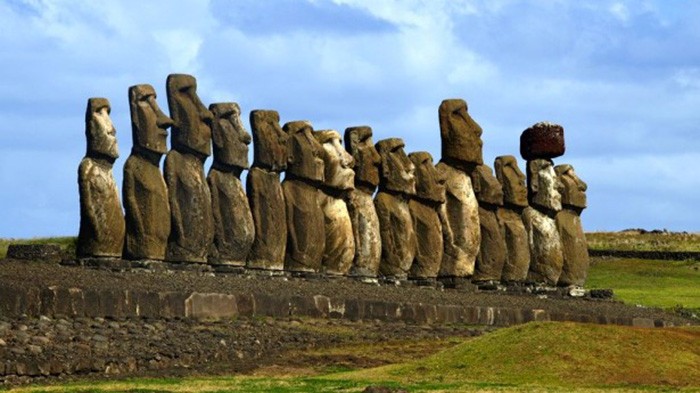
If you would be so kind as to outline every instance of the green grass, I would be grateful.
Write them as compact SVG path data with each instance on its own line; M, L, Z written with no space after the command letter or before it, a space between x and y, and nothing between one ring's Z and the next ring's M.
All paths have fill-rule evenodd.
M572 323L541 322L505 328L465 342L431 356L415 358L408 362L370 369L349 372L329 373L311 377L291 377L255 376L170 378L164 379L130 379L118 381L89 381L50 386L23 387L13 390L17 392L276 392L361 392L369 385L402 387L411 392L594 392L602 391L635 392L700 391L700 327L652 329Z
M675 251L700 252L700 234L694 233L641 233L637 231L626 231L624 232L596 232L586 233L586 238L589 248L597 250L643 251Z
M638 304L643 306L669 308L677 306L694 309L700 309L700 261L665 261L610 258L612 259L592 258L586 286L590 288L613 288L617 299L629 304Z
M10 244L55 244L61 247L62 251L68 255L75 255L77 241L77 237L51 237L47 238L17 239L0 239L0 260L6 257L7 250Z
M421 360L400 364L335 375L339 379L393 381L405 383L449 383L459 385L466 382L516 386L591 387L635 387L647 386L670 387L700 387L700 328L681 328L649 329L615 326L570 323L542 322L516 326L496 331Z

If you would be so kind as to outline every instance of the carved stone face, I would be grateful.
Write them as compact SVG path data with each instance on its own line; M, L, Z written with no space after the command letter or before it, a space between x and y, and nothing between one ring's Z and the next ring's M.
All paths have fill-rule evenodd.
M342 147L340 134L334 130L323 130L314 132L314 135L323 148L322 158L324 162L324 184L331 188L342 190L349 190L354 189L354 181L355 173L353 169L354 163L353 157Z
M401 138L389 138L377 142L376 147L382 161L380 175L381 173L380 186L383 189L401 193L408 195L414 195L416 192L415 167L404 151L405 144Z
M519 168L515 157L511 155L506 156L500 156L496 158L494 163L496 176L503 188L504 200L506 204L522 207L528 207L526 178Z
M288 142L288 158L287 173L303 178L314 181L324 181L324 162L322 158L323 148L313 135L313 130L309 121L293 121L285 124L283 128L289 137Z
M278 172L286 170L288 157L287 150L288 136L282 129L279 124L280 118L278 112L271 110L253 110L250 115L250 121L253 133L254 151L254 166L266 168Z
M111 107L109 101L105 98L89 98L86 113L86 126L87 148L88 155L97 155L104 156L111 159L115 159L119 157L116 136L116 130L110 118Z
M346 128L344 137L346 150L351 154L354 159L355 165L355 182L358 183L368 185L373 188L377 187L379 183L379 166L381 163L381 158L372 141L372 129L366 126Z
M434 165L432 156L427 152L414 152L407 155L415 167L416 189L416 195L420 198L439 203L444 203L446 196L446 175L442 172L438 171Z
M203 105L196 92L196 81L193 76L181 74L172 74L167 77L166 88L170 115L174 122L172 130L172 148L182 147L204 156L209 156L211 152L211 124L213 117L210 111Z
M561 210L561 193L563 186L559 180L555 172L551 161L546 159L537 159L528 161L528 182L530 197L530 205L537 206L557 212Z
M555 166L555 171L559 179L563 185L562 200L562 204L571 206L583 209L587 207L587 198L586 196L587 184L578 177L571 165L565 164Z
M233 166L244 169L249 168L248 157L248 146L251 142L251 136L246 130L240 118L240 106L236 103L216 103L210 105L209 110L214 114L214 120L212 124L212 131L214 150L214 161L226 165Z
M477 165L472 173L472 182L476 198L480 202L499 206L503 206L503 191L501 185L493 174L491 168L486 165Z
M133 86L129 88L129 98L131 119L134 144L144 149L157 153L163 154L167 152L167 138L168 134L167 129L173 125L173 121L161 111L156 101L156 94L154 89L151 85L145 84Z
M439 109L439 121L441 133L442 149L442 157L468 163L483 164L483 160L482 151L483 143L481 139L482 129L470 116L467 111L467 103L461 99L448 99L441 102Z

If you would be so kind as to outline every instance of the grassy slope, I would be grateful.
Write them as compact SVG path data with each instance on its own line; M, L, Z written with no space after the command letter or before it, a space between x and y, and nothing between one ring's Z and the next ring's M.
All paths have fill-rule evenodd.
M477 391L522 392L543 391L574 392L611 391L682 391L699 391L700 385L700 327L652 329L585 324L548 322L527 324L499 330L463 343L431 356L414 358L405 363L371 369L309 377L253 376L151 379L139 379L119 381L84 382L45 387L29 387L16 390L22 392L124 392L361 392L367 385L399 386L414 392L468 392Z
M617 298L629 304L637 304L647 306L668 308L680 305L686 308L700 308L700 261L662 261L627 259L603 259L593 258L586 286L590 288L613 288Z
M692 233L646 233L642 234L635 231L628 232L596 232L586 233L586 239L590 248L603 250L646 251L700 251L700 234Z
M595 387L640 385L684 387L691 386L700 387L700 328L647 329L615 326L603 326L587 324L545 322L522 325L500 330L457 346L427 358L408 363L340 374L335 378L348 379L434 383L459 383L469 382L545 386L584 386Z

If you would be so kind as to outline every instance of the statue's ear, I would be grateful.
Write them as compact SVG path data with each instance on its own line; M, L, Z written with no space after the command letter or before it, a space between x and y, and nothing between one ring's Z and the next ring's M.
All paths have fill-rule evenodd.
M473 170L471 175L472 185L473 190L475 194L477 194L481 192L481 186L480 177L477 170Z

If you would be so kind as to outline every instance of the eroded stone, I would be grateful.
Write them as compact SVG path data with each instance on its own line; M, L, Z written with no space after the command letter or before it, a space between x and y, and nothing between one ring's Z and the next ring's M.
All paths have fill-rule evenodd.
M555 170L564 187L562 198L563 209L557 214L556 219L562 243L564 261L561 275L558 284L562 286L583 286L586 280L589 264L588 248L580 217L582 211L586 206L586 195L587 185L576 174L572 166L564 164L556 166Z
M325 246L322 261L322 268L325 273L333 275L344 275L348 274L352 265L355 253L355 245L351 218L345 200L348 193L354 189L354 180L355 174L352 168L354 164L353 157L342 147L340 134L334 130L314 131L314 135L323 148L322 155L324 163L324 180L321 187L320 201L324 216Z
M275 270L283 270L287 239L287 231L286 208L284 200L284 195L280 181L280 172L287 168L287 143L288 137L279 124L279 113L271 110L253 110L250 115L250 121L253 135L254 147L254 159L253 166L247 176L246 186L249 203L253 219L255 238L248 256L247 266L251 268Z
M545 159L550 159L562 156L565 152L564 131L562 126L548 122L541 122L535 124L527 129L521 134L520 143L520 152L524 160Z
M355 276L374 277L378 274L379 265L381 260L381 240L379 222L372 197L379 183L379 167L381 159L372 141L372 130L369 126L347 127L344 137L346 150L352 155L355 165L355 189L349 192L347 204L352 223L355 246L355 254L351 274Z
M503 193L501 185L493 174L491 168L485 165L478 165L472 173L472 177L475 194L479 204L479 217L481 241L473 278L476 281L500 281L506 258L506 252L505 233L497 218L497 209L503 205Z
M108 100L104 98L89 98L86 113L86 126L87 152L79 166L78 175L81 215L77 249L77 256L81 258L96 257L119 258L122 254L125 232L125 221L122 211L119 195L112 171L113 163L118 157L118 150L116 138L116 132L110 117L111 108Z
M214 146L214 162L209 172L207 180L211 191L214 231L214 239L209 258L209 263L243 266L253 243L255 230L252 215L240 177L242 171L248 168L248 146L251 141L251 137L245 129L240 119L240 107L235 103L220 103L210 105L210 110L214 116L212 131Z
M196 93L196 80L190 75L172 74L167 77L166 88L170 113L174 123L172 130L171 150L166 157L164 167L164 177L167 185L171 214L171 228L166 255L167 261L206 263L210 247L213 241L213 218L211 204L211 196L204 172L203 163L211 151L211 132L210 125L213 117L211 113L201 102Z
M126 235L123 258L133 260L161 260L165 258L168 237L171 229L171 219L167 187L160 169L160 160L167 150L167 130L174 122L162 112L156 101L156 94L152 85L134 85L128 89L133 137L133 146L132 151L124 166L123 196L126 221Z
M416 279L433 278L437 277L443 257L443 240L442 225L439 214L441 205L445 202L445 184L446 176L435 168L432 157L428 152L414 152L409 154L409 158L416 168L416 194L409 202L409 207L417 242L417 247L414 261L409 272L409 278Z
M382 259L380 265L380 274L392 278L406 278L416 254L417 241L413 227L408 202L410 196L415 194L415 167L405 154L403 141L398 138L390 138L377 142L376 148L381 157L380 180L379 192L375 198L375 206L379 220L382 245Z
M324 163L321 157L323 149L313 135L313 131L310 123L306 121L287 122L283 127L289 138L288 143L288 149L289 157L286 176L282 185L286 208L286 214L288 235L285 262L285 270L301 272L320 272L325 244L324 214L320 203L320 192L316 186L324 180Z

